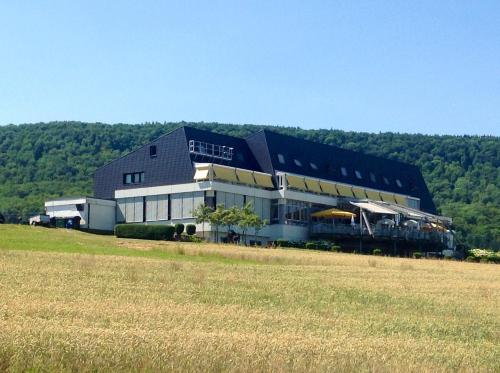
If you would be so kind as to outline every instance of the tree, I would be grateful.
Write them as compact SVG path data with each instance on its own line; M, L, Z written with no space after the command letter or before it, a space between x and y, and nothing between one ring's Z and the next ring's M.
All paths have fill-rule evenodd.
M264 226L268 224L268 221L264 219L265 220L260 219L256 214L252 222L252 227L254 228L255 236L257 236L259 232Z
M240 217L237 223L238 227L242 230L243 241L246 246L247 242L247 233L248 229L254 226L258 217L254 212L252 204L249 202L247 202L240 211Z
M238 222L241 218L241 211L237 206L233 206L228 209L223 210L222 215L222 223L227 227L228 233L235 224L236 226Z
M218 204L214 212L213 210L208 219L213 227L215 227L215 238L216 242L219 242L219 228L222 223L223 225L223 220L225 212L224 206L222 204Z
M200 204L193 212L193 216L195 217L197 225L198 224L202 223L202 236L204 240L205 236L204 238L205 231L205 223L210 221L211 214L214 212L213 208L209 207L204 204Z

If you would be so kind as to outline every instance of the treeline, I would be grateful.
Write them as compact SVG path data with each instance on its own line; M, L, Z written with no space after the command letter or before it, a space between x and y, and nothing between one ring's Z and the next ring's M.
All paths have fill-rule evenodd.
M331 129L307 130L296 127L282 127L209 123L147 123L138 125L67 122L54 122L32 124L0 126L0 211L6 215L26 216L43 210L43 201L48 198L75 195L92 195L92 176L96 168L183 124L230 135L243 137L262 128L345 148L407 162L418 166L422 172L441 214L453 217L460 241L472 247L500 249L500 138L491 136L434 136L414 134L381 133L377 134L349 132Z

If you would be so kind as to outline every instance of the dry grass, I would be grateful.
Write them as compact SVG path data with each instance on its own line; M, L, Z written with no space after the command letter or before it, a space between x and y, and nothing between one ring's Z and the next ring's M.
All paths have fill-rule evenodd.
M495 265L389 258L288 250L268 250L225 246L121 240L66 231L26 230L17 244L12 235L21 233L3 226L0 230L0 371L279 371L500 371L500 267ZM42 238L51 242L56 252L50 252L50 247L31 252ZM72 253L65 253L59 242L65 242ZM109 255L109 249L121 256ZM81 244L81 250L70 249Z

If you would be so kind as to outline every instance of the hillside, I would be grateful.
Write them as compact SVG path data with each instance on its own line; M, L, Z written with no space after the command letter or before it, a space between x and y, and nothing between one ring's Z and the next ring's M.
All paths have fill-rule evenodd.
M500 249L500 137L460 136L436 136L388 133L375 134L348 132L333 130L306 130L290 127L269 127L272 130L324 143L407 162L420 167L438 208L441 213L454 218L460 242L473 246ZM151 123L139 125L65 122L0 126L0 212L10 216L27 215L42 210L43 202L47 198L72 195L92 194L92 174L97 167L185 123ZM193 126L236 136L243 136L265 127L250 125L235 125L212 123L188 123Z
M61 229L50 229L11 225L0 226L0 371L63 372L161 371L220 372L316 372L320 371L359 372L426 372L499 371L500 275L497 265L448 261L390 258L299 250L261 249L227 245L128 240Z

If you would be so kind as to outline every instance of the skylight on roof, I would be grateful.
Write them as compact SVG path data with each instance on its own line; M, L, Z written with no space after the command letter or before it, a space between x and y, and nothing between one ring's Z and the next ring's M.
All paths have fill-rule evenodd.
M318 170L318 168L316 164L312 162L310 162L310 167L315 170Z
M402 188L403 187L402 182L398 179L396 179L396 183L399 188Z
M370 172L370 180L374 183L376 183L376 177L374 173L372 172Z
M388 178L384 176L383 175L383 180L386 185L389 185L390 184Z
M277 155L279 163L284 164L285 164L285 159L283 155L284 154L278 153Z
M302 167L302 162L301 164L300 160L296 159L294 159L294 163L299 167Z
M341 170L342 176L346 177L348 175L347 170L345 167L341 167Z
M358 179L362 179L362 175L360 171L356 170L355 169L355 174Z

